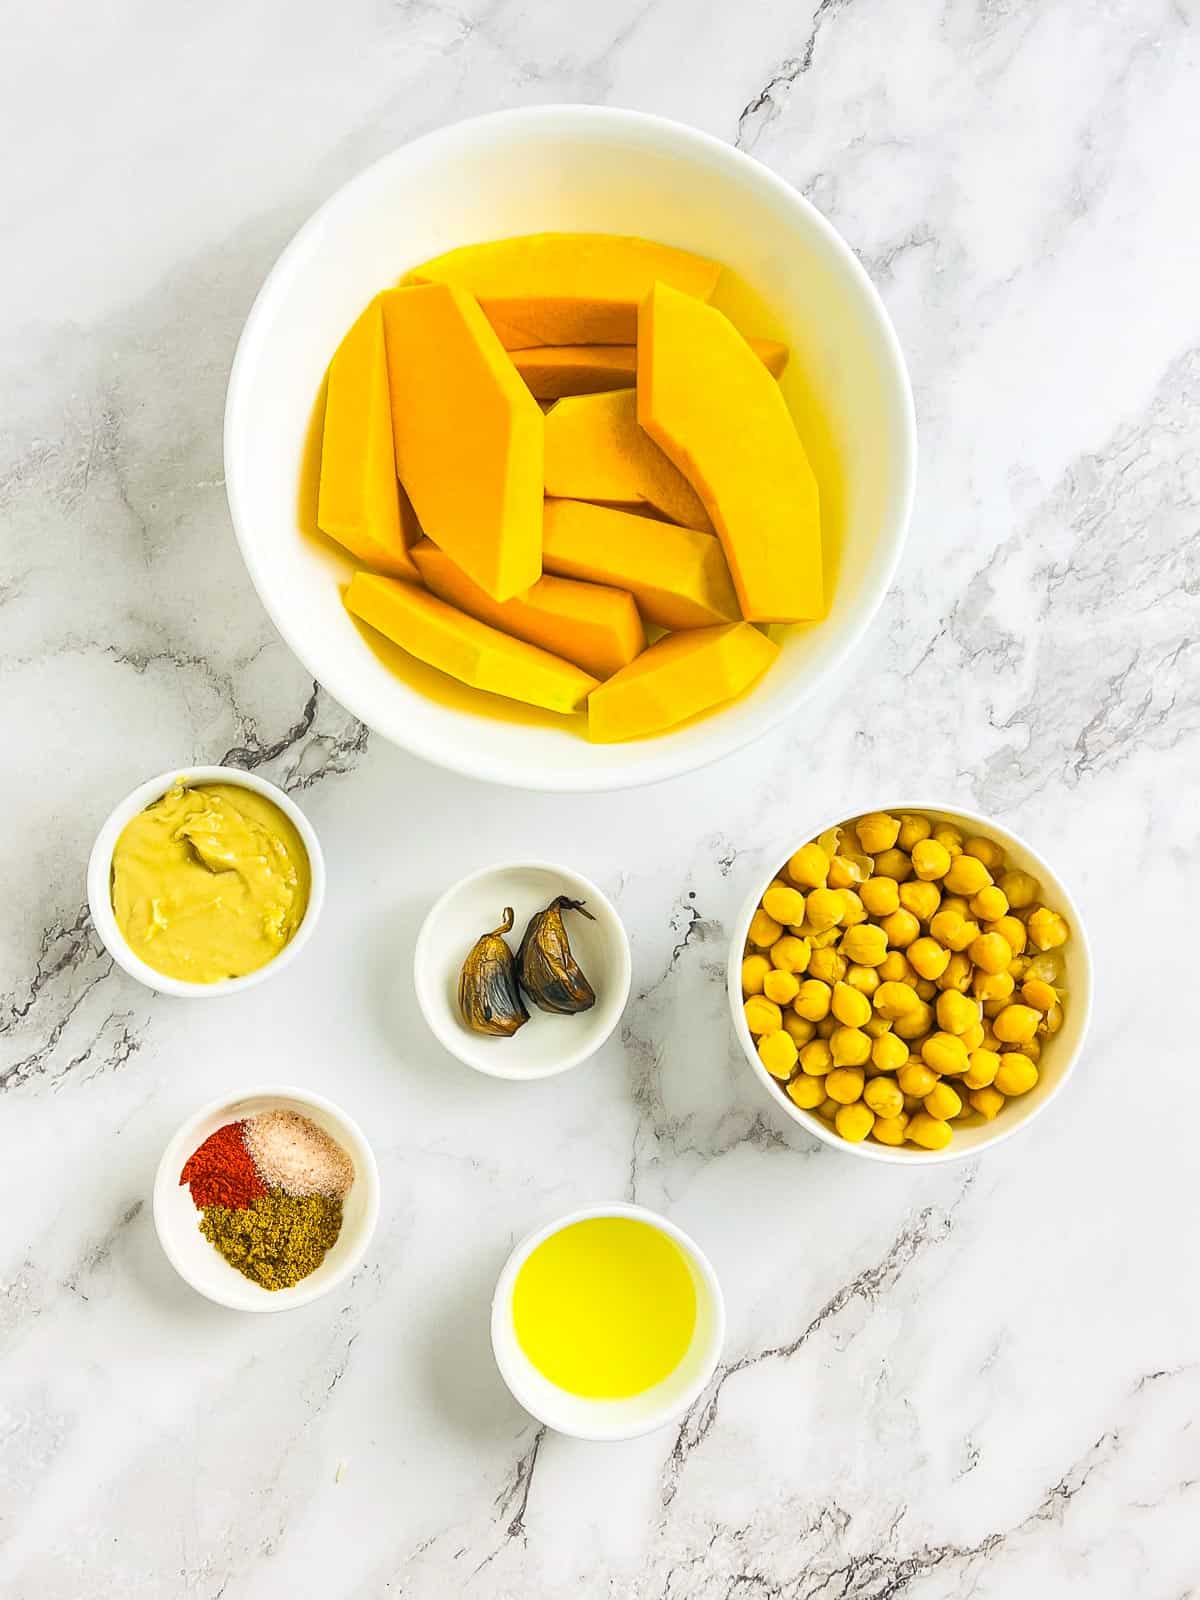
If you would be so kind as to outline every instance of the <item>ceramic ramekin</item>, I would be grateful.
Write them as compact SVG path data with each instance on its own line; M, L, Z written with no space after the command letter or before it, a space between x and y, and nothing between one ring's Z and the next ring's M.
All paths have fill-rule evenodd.
M595 1441L628 1439L650 1432L683 1415L701 1395L720 1361L725 1335L725 1310L722 1292L714 1268L694 1240L666 1218L636 1205L615 1203L587 1206L560 1218L527 1236L513 1251L500 1274L492 1302L491 1331L493 1351L502 1377L516 1400L537 1419L558 1432ZM674 1241L691 1269L696 1294L697 1316L691 1345L674 1372L646 1392L625 1400L601 1400L572 1395L544 1377L525 1355L516 1336L512 1309L513 1291L523 1263L546 1238L579 1221L606 1217L630 1218L647 1224Z
M124 971L152 990L172 996L206 998L232 995L264 981L291 965L311 938L324 900L326 881L324 858L316 833L306 816L282 790L253 773L226 766L182 766L143 782L115 807L100 830L90 856L87 871L87 894L93 924L106 949ZM209 983L195 983L161 974L134 954L121 933L113 911L111 892L112 857L119 835L132 818L162 796L177 782L189 786L220 783L252 790L275 804L297 829L309 857L310 891L306 912L294 935L270 962L246 976Z
M898 1166L927 1166L971 1158L1002 1143L1031 1124L1063 1090L1081 1055L1089 1024L1092 1004L1092 962L1086 929L1077 904L1049 863L1018 835L991 818L952 806L919 802L881 803L873 800L818 822L778 850L773 870L748 895L734 928L729 954L727 987L734 1031L749 1067L777 1110L838 1151L860 1159ZM834 826L873 811L918 813L959 827L965 834L991 838L1005 850L1009 866L1029 872L1039 880L1046 904L1066 916L1071 936L1063 950L1066 995L1062 1030L1047 1044L1039 1066L1039 1083L1028 1094L1010 1099L994 1121L955 1127L951 1143L941 1151L889 1147L868 1139L857 1144L842 1139L816 1115L793 1104L761 1063L743 1013L741 967L749 925L762 896L780 867L799 847Z
M272 1314L306 1305L330 1292L356 1268L370 1243L379 1215L379 1178L375 1156L357 1123L333 1102L308 1090L291 1086L267 1086L213 1102L187 1119L170 1139L158 1166L153 1193L153 1215L158 1238L169 1261L182 1278L206 1298L234 1310ZM343 1202L343 1219L340 1236L314 1272L290 1288L269 1291L233 1268L199 1231L200 1215L191 1198L190 1189L178 1181L185 1162L208 1137L224 1124L275 1110L293 1111L307 1117L340 1144L352 1160L356 1174Z

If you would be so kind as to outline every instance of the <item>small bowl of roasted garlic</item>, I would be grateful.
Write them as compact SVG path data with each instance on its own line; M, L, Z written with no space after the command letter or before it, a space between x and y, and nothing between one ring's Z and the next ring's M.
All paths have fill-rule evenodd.
M516 1081L554 1076L591 1058L609 1038L624 1010L632 981L628 938L614 906L596 885L577 873L547 862L497 864L454 884L431 908L422 926L414 953L414 983L421 1011L434 1035L455 1058L487 1075Z
M1090 1015L1093 968L1080 913L1065 886L1042 857L1015 834L981 815L938 806L900 805L850 815L804 834L748 898L733 934L727 984L735 1031L749 1065L778 1107L824 1142L844 1152L890 1164L937 1163L973 1156L1029 1125L1064 1086L1081 1053Z

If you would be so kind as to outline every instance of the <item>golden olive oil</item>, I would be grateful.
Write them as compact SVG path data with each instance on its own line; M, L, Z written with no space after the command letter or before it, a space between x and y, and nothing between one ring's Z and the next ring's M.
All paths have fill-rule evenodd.
M548 1380L578 1397L622 1400L641 1394L670 1375L684 1358L693 1338L698 1310L692 1268L680 1247L663 1232L633 1217L600 1217L571 1224L545 1239L523 1263L513 1291L513 1316L517 1340L528 1359Z

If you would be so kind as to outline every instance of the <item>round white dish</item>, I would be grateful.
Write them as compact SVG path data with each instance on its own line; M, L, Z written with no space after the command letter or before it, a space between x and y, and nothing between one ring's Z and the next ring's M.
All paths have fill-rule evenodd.
M379 1211L379 1176L374 1154L357 1123L329 1099L294 1086L266 1086L211 1103L186 1120L169 1141L158 1167L153 1192L153 1215L158 1238L171 1265L190 1286L214 1302L239 1311L271 1313L297 1308L320 1298L346 1279L361 1261L375 1229ZM212 1133L225 1124L275 1110L290 1110L309 1118L340 1144L353 1161L355 1177L343 1203L343 1224L337 1240L314 1272L293 1287L269 1291L234 1269L199 1231L200 1213L192 1201L189 1187L179 1183L180 1172L191 1155Z
M436 1038L460 1061L490 1076L514 1080L530 1080L553 1076L583 1063L609 1038L627 1003L632 978L629 941L615 908L594 882L550 862L503 863L475 873L452 886L429 910L419 934L414 953L414 982L420 1008ZM562 913L572 951L597 996L591 1009L572 1015L547 1014L524 996L530 1020L508 1038L475 1033L463 1023L457 1001L460 970L479 936L500 926L506 906L514 909L514 928L506 937L515 957L528 920L560 894L584 902L594 921L575 911Z
M502 1377L516 1401L540 1421L560 1433L595 1441L627 1439L646 1434L683 1415L701 1395L719 1363L725 1336L725 1306L719 1282L709 1259L683 1230L659 1214L627 1203L583 1207L533 1232L514 1249L500 1274L492 1302L491 1331L493 1351ZM513 1290L522 1265L536 1247L552 1235L577 1222L600 1217L623 1217L643 1221L676 1242L690 1266L696 1292L697 1314L692 1343L680 1364L666 1379L638 1396L620 1400L601 1400L573 1395L546 1379L528 1359L518 1342L512 1312Z
M114 808L100 830L90 856L87 871L87 894L92 921L105 948L123 970L152 990L177 997L200 998L227 996L263 982L292 963L312 937L324 900L326 881L324 858L316 833L306 816L282 790L253 773L225 766L189 766L176 768L142 783ZM266 965L243 977L211 983L195 983L165 975L152 968L130 949L119 929L112 906L111 889L112 856L120 834L131 819L178 783L188 786L218 783L250 789L276 805L297 829L309 857L310 889L307 910L294 935Z
M877 292L849 247L810 203L760 163L708 135L652 115L600 107L548 106L505 112L452 125L395 151L340 189L298 233L267 277L246 323L231 372L225 419L225 476L232 519L250 575L272 620L294 652L338 700L380 735L432 762L480 779L533 789L588 791L661 780L724 756L771 729L837 667L863 635L891 582L907 529L915 477L916 435L911 391L899 345ZM829 614L821 623L788 630L779 660L752 691L725 709L653 740L593 746L574 729L517 724L436 702L398 678L370 648L341 602L354 563L300 530L299 487L316 398L335 346L370 299L416 264L453 246L548 229L643 235L713 257L735 269L770 308L769 325L747 330L785 339L793 352L783 385L809 388L835 442L844 512Z
M1064 961L1066 996L1062 1029L1046 1047L1039 1065L1039 1082L1028 1094L1010 1099L993 1122L955 1128L951 1143L941 1151L888 1147L869 1139L856 1144L842 1139L814 1113L800 1108L785 1095L760 1061L742 1011L741 966L750 921L775 872L774 868L747 897L735 926L728 961L727 988L734 1031L749 1066L777 1109L835 1150L867 1160L902 1166L942 1164L972 1157L996 1146L1028 1126L1060 1094L1080 1057L1089 1025L1092 1005L1092 961L1086 930L1076 902L1050 865L1022 838L990 818L954 807L919 803L877 804L873 801L816 823L779 851L776 868L803 844L835 825L872 811L919 813L993 840L1005 850L1010 866L1030 872L1040 881L1046 904L1066 916L1071 938L1061 952Z

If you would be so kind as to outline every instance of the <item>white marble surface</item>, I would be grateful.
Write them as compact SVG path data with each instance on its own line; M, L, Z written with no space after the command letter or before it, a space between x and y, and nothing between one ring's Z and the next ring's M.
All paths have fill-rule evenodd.
M1200 1307L1196 1267L1196 790L1199 777L1200 233L1195 0L813 1L712 7L671 0L558 5L517 0L280 0L184 7L49 1L7 15L0 64L5 150L0 717L3 781L0 1049L0 1590L14 1597L496 1596L873 1600L1022 1595L1161 1600L1200 1593ZM473 111L558 98L653 108L741 142L811 196L858 250L885 295L912 364L924 456L913 535L896 590L845 678L777 737L717 769L640 794L562 801L474 787L385 748L312 685L272 632L239 563L223 500L219 417L238 325L275 253L316 203L359 167L411 135ZM811 815L896 789L957 795L1028 833L1077 889L1099 957L1095 1033L1075 1083L1055 1113L983 1162L918 1176L864 1167L774 1120L736 1057L723 1014L724 927L747 887ZM729 1296L728 1365L685 1426L625 1446L595 1447L541 1434L507 1397L489 1361L485 1314L491 1282L513 1238L570 1205L615 1195L662 1207L708 1247ZM155 1000L111 968L81 911L84 856L103 814L138 779L175 762L225 756L285 782L324 837L332 890L316 946L277 983L213 1006ZM260 1079L294 1080L332 1093L368 1126L383 1169L385 1214L369 1261L343 1292L293 1317L240 1319L200 1300L173 1276L155 1241L146 1201L158 1153L175 1124L200 1101ZM451 874L532 851L570 861L614 892L633 935L636 989L622 1034L588 1070L527 1088L478 1079L440 1054L416 1016L407 966L418 918Z

